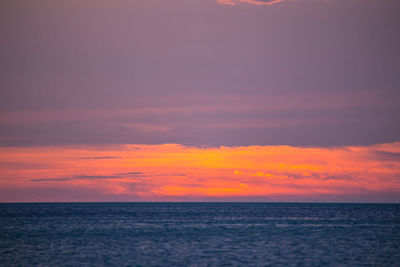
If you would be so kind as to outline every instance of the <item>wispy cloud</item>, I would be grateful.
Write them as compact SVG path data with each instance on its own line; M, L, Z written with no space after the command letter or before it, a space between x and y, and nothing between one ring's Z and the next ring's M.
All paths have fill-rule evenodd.
M70 181L75 180L78 178L46 178L42 179L32 179L29 181L36 182L42 182L57 181L55 182Z
M124 173L119 173L116 175L142 175L145 173L141 172L128 172Z
M395 141L396 131L386 131L386 129L397 129L397 116L386 116L384 112L392 110L392 114L397 114L399 109L391 95L381 95L368 91L315 94L311 92L296 93L290 92L276 94L258 93L246 94L233 92L226 95L219 93L200 95L185 98L181 103L169 98L164 103L158 104L146 99L142 102L150 102L143 106L119 108L115 107L101 108L94 108L23 110L0 112L0 144L13 145L49 145L58 144L62 145L77 144L145 144L178 143L202 145L268 145L278 144L301 145L320 145L324 143L328 145L363 144ZM87 154L82 156L83 160L98 160L119 156L109 154L103 155ZM371 139L365 134L368 129L385 127ZM348 131L336 130L347 127Z
M125 127L132 128L138 131L147 133L154 132L167 132L172 130L172 127L167 126L163 125L157 125L145 124L127 123L120 124Z
M400 161L400 153L398 152L380 151L375 151L372 155L381 160L388 161Z
M83 180L87 180L108 179L119 179L134 178L155 177L165 177L172 176L177 177L181 176L185 176L187 175L181 173L175 174L174 173L166 174L162 173L146 174L142 172L127 172L125 173L118 173L111 175L78 175L70 177L50 178L38 178L32 179L29 181L36 182L62 182L66 181Z
M56 182L69 181L87 179L91 180L96 179L112 179L121 178L120 176L114 175L83 175L81 176L68 177L52 178L45 178L31 179L32 182L47 182L52 181Z

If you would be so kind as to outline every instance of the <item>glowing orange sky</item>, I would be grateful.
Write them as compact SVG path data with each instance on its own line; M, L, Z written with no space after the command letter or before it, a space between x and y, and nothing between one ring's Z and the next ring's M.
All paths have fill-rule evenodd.
M378 145L357 147L307 148L284 146L260 146L205 148L188 147L176 144L152 145L90 146L59 147L16 147L0 149L0 201L158 201L171 200L194 201L210 200L247 201L367 201L400 202L400 142Z

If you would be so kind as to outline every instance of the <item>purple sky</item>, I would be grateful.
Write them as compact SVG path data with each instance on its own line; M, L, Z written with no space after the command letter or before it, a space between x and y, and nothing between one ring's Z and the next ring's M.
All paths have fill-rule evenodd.
M151 144L172 143L215 146L224 145L276 145L281 144L299 146L361 145L400 141L400 15L400 0L308 0L286 1L272 5L259 5L237 1L237 5L225 5L213 0L140 0L133 1L77 0L2 0L0 4L0 145L131 144Z

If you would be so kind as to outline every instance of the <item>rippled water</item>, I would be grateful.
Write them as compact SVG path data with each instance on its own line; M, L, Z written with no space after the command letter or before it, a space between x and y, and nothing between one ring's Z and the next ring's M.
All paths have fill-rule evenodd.
M0 265L5 266L16 265L21 266L42 265L46 266L63 265L72 266L76 265L155 266L231 266L299 265L310 266L341 265L400 266L400 205L380 204L308 204L286 203L48 203L46 204L0 204Z

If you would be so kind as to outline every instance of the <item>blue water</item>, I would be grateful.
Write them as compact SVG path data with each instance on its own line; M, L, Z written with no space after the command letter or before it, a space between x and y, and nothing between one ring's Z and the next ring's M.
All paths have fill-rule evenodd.
M34 265L51 266L187 266L327 266L400 266L400 205L380 204L310 204L288 203L66 203L24 204L0 204L0 266L30 266Z

